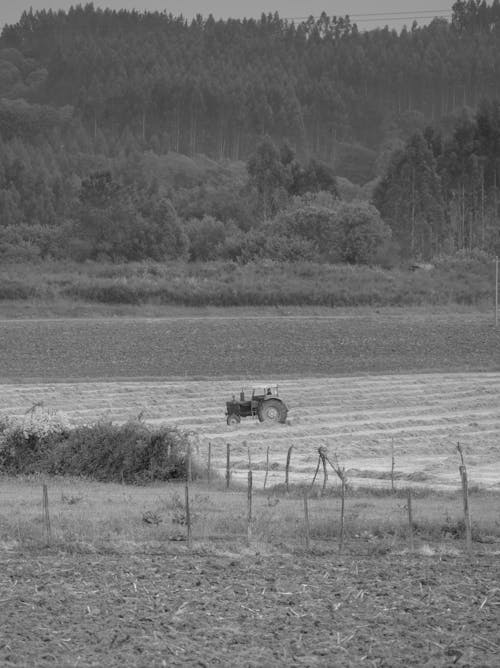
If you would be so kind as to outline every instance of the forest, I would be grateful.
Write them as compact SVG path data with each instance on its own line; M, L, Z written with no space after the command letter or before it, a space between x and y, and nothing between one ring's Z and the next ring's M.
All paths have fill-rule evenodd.
M101 10L88 3L63 11L25 11L15 25L5 25L0 36L0 259L9 263L56 259L111 261L232 261L244 263L265 259L283 262L303 261L394 266L406 260L428 261L438 256L479 250L491 255L500 253L499 196L500 192L500 0L459 0L453 4L451 21L440 19L397 32L386 28L361 32L348 16L322 16L295 23L270 13L258 19L222 20L199 16L190 21L167 13Z

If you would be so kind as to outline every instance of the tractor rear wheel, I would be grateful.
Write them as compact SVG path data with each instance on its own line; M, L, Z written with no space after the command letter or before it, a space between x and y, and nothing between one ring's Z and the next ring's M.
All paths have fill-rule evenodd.
M287 413L286 407L280 399L269 399L264 401L259 405L258 416L260 421L271 421L283 423L286 421Z

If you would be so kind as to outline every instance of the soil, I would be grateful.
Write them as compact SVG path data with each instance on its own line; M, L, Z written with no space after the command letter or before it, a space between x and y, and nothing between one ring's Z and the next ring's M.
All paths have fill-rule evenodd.
M10 555L3 552L0 557L1 607L0 665L5 666L398 666L498 666L500 651L499 625L500 621L500 561L497 555L481 555L471 558L453 555L374 555L363 557L339 557L337 553L277 554L178 551L168 554L104 555L54 554Z
M489 314L469 313L438 315L412 311L389 315L373 313L335 317L293 317L279 316L135 319L127 318L104 319L0 320L0 378L14 382L26 379L56 379L165 377L255 377L272 375L276 377L376 373L393 373L433 371L500 370L500 332Z

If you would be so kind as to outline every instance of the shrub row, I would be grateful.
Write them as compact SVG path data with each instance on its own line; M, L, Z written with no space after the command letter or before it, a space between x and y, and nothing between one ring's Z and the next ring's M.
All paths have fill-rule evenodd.
M19 421L0 420L0 471L10 474L27 474L40 473L81 476L100 481L112 481L132 483L142 483L158 480L164 481L185 477L187 464L188 435L173 427L161 426L154 429L139 421L135 421L120 425L104 422L68 429L59 419L48 425L43 412L39 411L35 419ZM200 473L195 463L192 467L193 478ZM45 422L44 427L40 428L41 421Z

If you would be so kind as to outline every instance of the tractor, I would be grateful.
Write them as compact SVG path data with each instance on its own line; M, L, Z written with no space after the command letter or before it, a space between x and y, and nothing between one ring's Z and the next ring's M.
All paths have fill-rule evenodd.
M260 422L271 421L278 423L285 423L287 417L288 409L286 405L279 397L277 386L265 386L267 387L252 390L251 397L246 398L243 390L241 391L238 399L233 395L232 400L226 403L226 408L227 424L231 426L240 423L242 418L251 417L257 417Z

